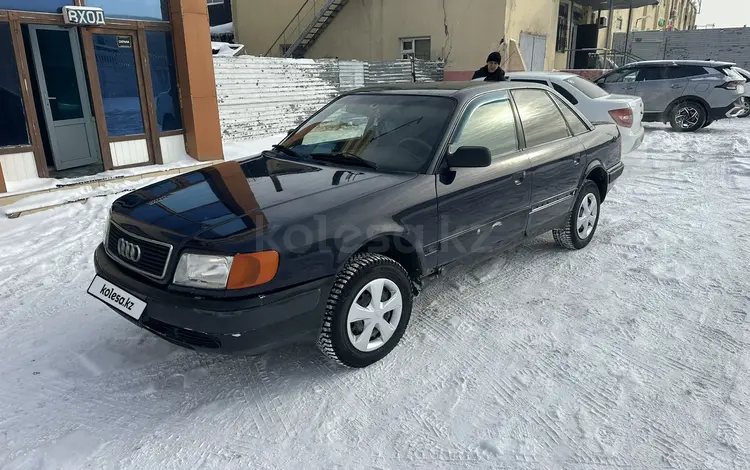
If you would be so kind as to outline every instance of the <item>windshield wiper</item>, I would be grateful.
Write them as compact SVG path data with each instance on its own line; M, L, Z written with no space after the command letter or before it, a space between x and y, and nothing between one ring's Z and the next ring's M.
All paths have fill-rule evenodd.
M366 167L377 170L377 165L375 163L353 154L345 152L326 152L324 153L311 153L310 156L313 160L329 161L336 163L348 164Z
M272 146L273 149L285 154L298 158L304 158L299 153L292 149L286 146L280 144L276 144Z

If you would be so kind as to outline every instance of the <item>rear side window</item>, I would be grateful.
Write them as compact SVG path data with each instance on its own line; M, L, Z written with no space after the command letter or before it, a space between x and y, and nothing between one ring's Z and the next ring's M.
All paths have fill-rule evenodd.
M497 100L483 104L468 112L460 129L456 135L451 146L451 152L462 146L481 146L489 148L493 156L504 154L518 150L518 140L514 116L509 98L506 93L506 96Z
M592 99L603 97L608 95L608 93L597 85L590 81L586 79L579 76L574 76L563 80L568 84L574 87L580 91L585 95Z
M704 67L698 66L680 66L678 67L669 67L667 70L667 79L675 79L691 77L703 75L707 75L708 73Z
M551 95L553 100L556 102L574 135L578 135L590 131L586 125L572 109L570 106L555 96Z
M525 89L527 90L513 90L512 94L518 109L526 141L526 148L534 147L565 138L570 136L565 120L550 96L542 90Z
M567 100L574 105L578 104L578 100L567 90L561 86L555 83L553 83L553 88Z

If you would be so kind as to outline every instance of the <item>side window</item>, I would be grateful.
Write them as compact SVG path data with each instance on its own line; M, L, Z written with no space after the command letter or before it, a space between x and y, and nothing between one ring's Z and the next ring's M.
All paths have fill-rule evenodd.
M646 67L643 72L641 80L646 81L651 81L664 80L668 79L669 68L664 66L658 66L654 67Z
M578 101L570 92L560 85L553 83L553 86L554 90L561 94L567 100L574 105L578 104Z
M667 79L676 79L704 75L708 74L704 67L696 66L680 66L676 67L669 67L667 71Z
M568 137L570 136L565 120L555 104L547 93L542 90L523 89L511 91L517 107L526 139L526 147L533 147Z
M553 100L556 102L574 135L578 135L590 131L587 126L571 108L569 105L553 95L551 95Z
M518 150L518 141L514 115L507 95L501 99L481 105L468 111L460 128L455 136L451 145L451 152L462 146L483 146L489 148L493 156L504 154Z
M549 86L549 84L547 81L541 80L529 79L523 78L521 79L512 79L512 81L516 81L521 82L530 83L541 84L539 85Z
M605 83L614 83L633 82L637 79L640 69L632 68L624 69L613 72L609 75L600 80Z

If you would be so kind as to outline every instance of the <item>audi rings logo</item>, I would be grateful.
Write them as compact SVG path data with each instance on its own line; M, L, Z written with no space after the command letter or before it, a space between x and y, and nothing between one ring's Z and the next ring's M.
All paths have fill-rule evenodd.
M123 258L136 263L140 260L141 256L141 248L137 245L120 238L117 243L118 254Z

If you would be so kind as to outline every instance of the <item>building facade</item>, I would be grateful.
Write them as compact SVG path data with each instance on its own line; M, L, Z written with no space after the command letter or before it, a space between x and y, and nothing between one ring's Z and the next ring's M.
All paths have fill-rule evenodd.
M546 70L567 68L570 64L571 50L584 48L597 49L601 33L602 5L608 5L607 0L475 0L471 2L436 0L279 0L272 2L260 0L233 1L233 16L236 41L245 45L247 53L254 55L352 59L372 61L391 60L412 56L421 60L444 60L447 80L464 78L483 65L489 52L502 51L505 70ZM613 0L613 8L637 8L657 4L660 0Z
M198 160L223 159L206 0L0 0L0 165L3 177L2 184L38 178L76 176L129 167L168 163L188 155Z
M661 0L658 4L629 9L613 9L611 22L609 16L609 11L605 9L600 15L612 26L608 28L601 28L599 40L599 48L612 48L614 34L627 31L630 24L630 31L666 31L695 29L697 17L700 10L702 0Z

